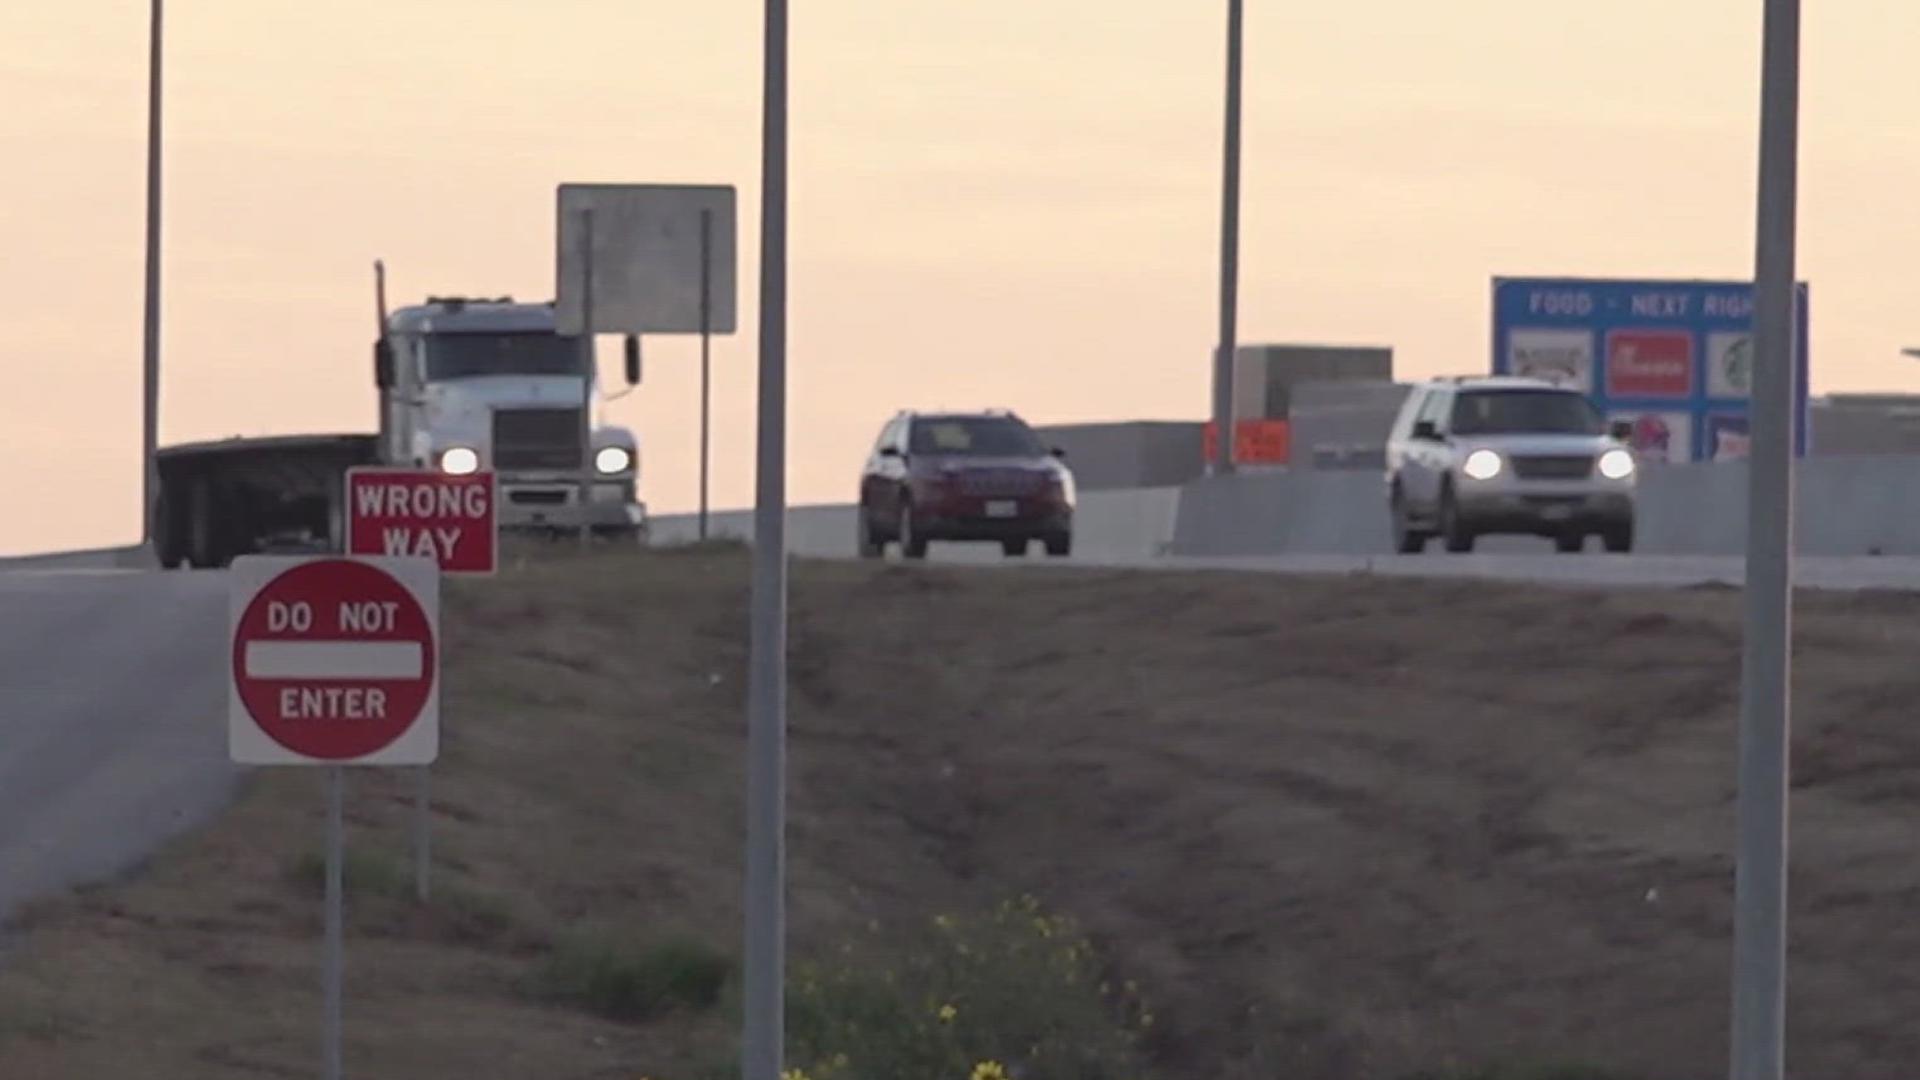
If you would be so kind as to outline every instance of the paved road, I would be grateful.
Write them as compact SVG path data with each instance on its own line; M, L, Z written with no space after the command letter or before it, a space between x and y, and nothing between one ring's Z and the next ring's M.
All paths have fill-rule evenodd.
M1235 571L1310 574L1372 574L1445 578L1474 577L1511 581L1599 587L1683 587L1709 584L1742 585L1746 577L1743 558L1727 556L1489 555L1365 556L1315 555L1196 558L1074 559L1077 564L1124 568ZM1920 557L1802 557L1795 560L1795 581L1802 587L1826 590L1920 590ZM971 552L952 561L972 562L985 556Z
M225 692L218 674L227 607L223 573L177 574L73 570L0 572L0 919L24 899L118 873L176 834L208 819L229 800L237 774L225 759Z

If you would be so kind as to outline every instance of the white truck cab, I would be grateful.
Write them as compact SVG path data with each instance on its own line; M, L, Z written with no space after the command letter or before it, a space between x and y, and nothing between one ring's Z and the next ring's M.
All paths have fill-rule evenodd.
M490 468L497 473L500 527L570 531L584 524L597 533L639 536L646 530L645 506L637 498L640 451L635 435L624 427L601 425L590 431L592 479L587 499L582 500L582 430L597 389L585 338L557 334L553 304L496 299L431 298L424 304L397 309L383 321L384 336L375 349L381 416L379 457L389 464L436 468L455 474ZM638 380L637 358L629 353L628 382Z

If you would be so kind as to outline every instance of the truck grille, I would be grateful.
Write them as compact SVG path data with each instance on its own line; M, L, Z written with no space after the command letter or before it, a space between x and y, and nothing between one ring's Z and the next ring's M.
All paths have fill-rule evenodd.
M579 469L582 464L580 445L580 409L499 409L493 413L492 455L494 467L503 470L556 470Z
M1562 480L1585 479L1591 474L1595 459L1590 455L1569 456L1515 456L1512 460L1516 476L1522 479L1558 479Z

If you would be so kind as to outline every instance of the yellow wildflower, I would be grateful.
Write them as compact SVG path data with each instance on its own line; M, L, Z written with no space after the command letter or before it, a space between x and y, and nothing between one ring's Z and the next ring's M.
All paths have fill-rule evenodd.
M941 1005L936 1014L942 1023L952 1023L957 1017L958 1013L956 1008L950 1003Z
M781 1073L782 1080L811 1080L803 1069L787 1069Z
M1001 1064L995 1061L983 1061L976 1064L972 1072L970 1080L1009 1080L1009 1075Z
M954 925L954 920L949 916L945 914L940 914L935 916L934 923L937 928L944 931L951 930Z

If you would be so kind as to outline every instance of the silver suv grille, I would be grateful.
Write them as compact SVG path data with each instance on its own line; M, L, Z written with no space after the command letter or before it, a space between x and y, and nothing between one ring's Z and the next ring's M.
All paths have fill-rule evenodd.
M1566 480L1585 479L1592 473L1595 459L1592 455L1557 456L1514 456L1512 462L1516 476L1522 479L1557 479Z
M503 470L557 470L578 469L582 462L580 447L580 410L576 408L500 409L493 413L492 455L494 467Z

